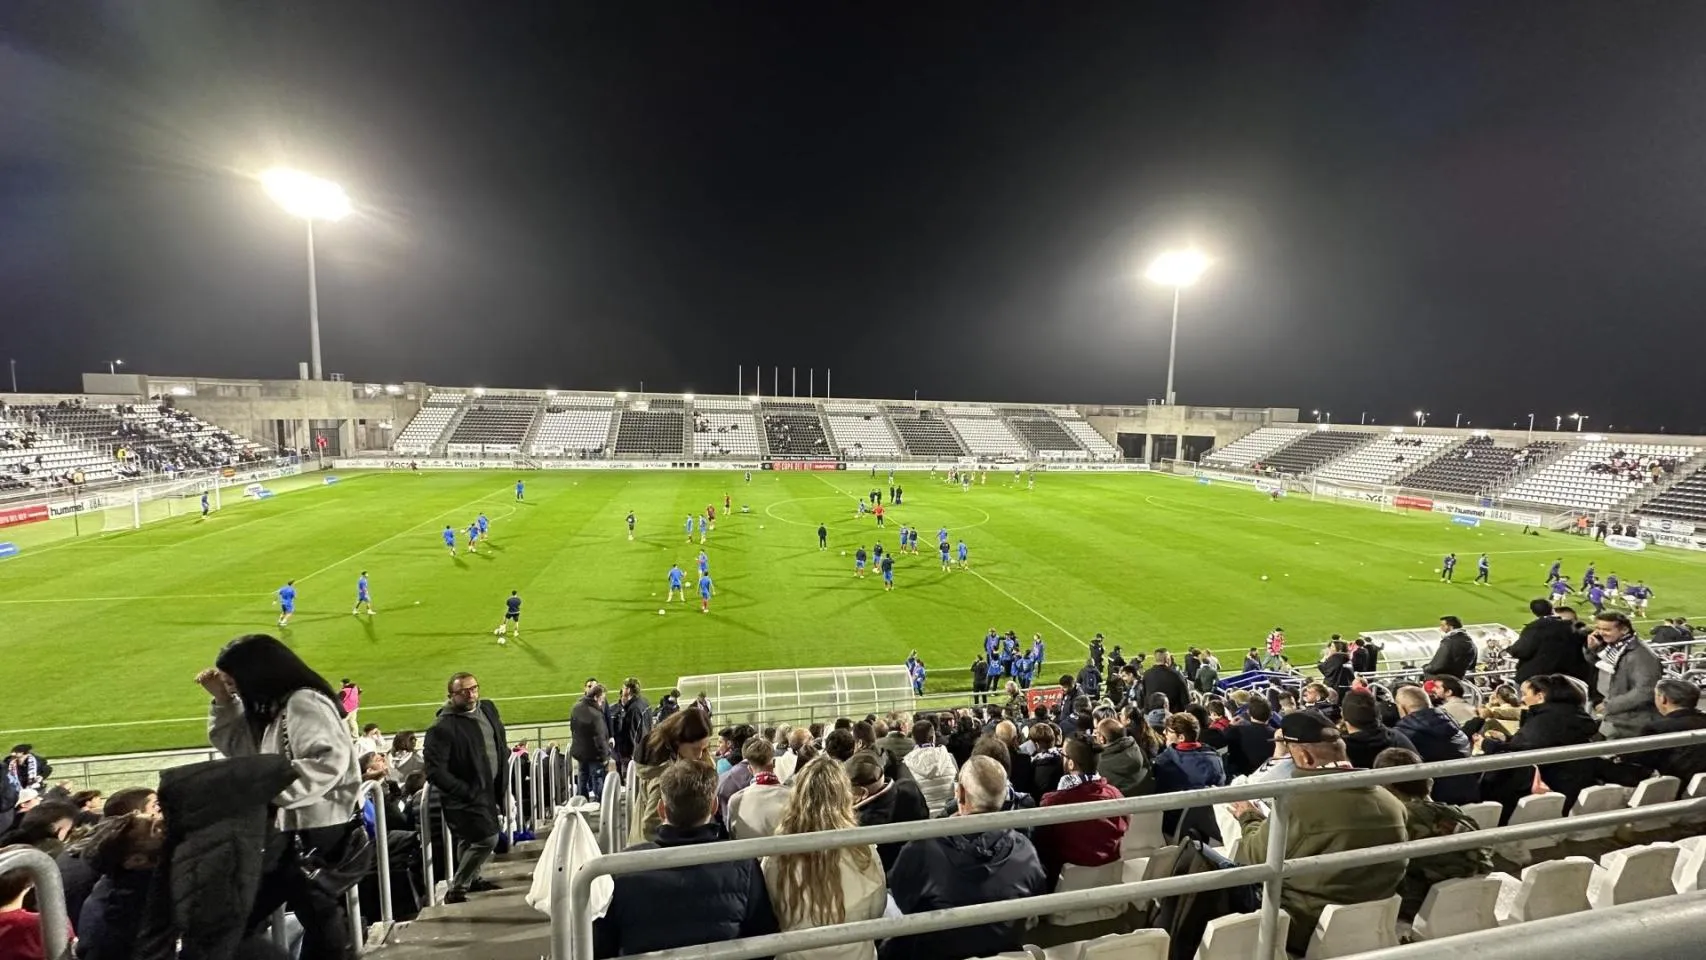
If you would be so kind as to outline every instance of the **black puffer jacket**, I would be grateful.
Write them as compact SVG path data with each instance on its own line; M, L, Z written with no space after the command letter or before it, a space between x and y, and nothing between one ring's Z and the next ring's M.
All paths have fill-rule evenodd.
M607 914L594 922L594 957L605 958L685 947L777 932L778 928L758 861L747 859L617 876ZM627 848L633 850L690 846L728 839L720 826L714 823L686 830L665 824L659 828L656 841Z
M905 914L1030 897L1045 892L1045 872L1032 842L1013 830L994 830L981 833L909 841L886 876L896 906ZM943 960L992 955L1020 948L1023 921L1010 921L891 939L882 944L881 960Z
M1353 767L1360 769L1371 769L1376 756L1383 750L1392 747L1398 747L1415 750L1415 745L1402 733L1382 725L1343 734L1343 740L1348 758Z
M159 801L167 829L160 867L155 871L134 956L138 960L226 960L237 955L261 879L263 852L272 830L272 799L297 778L289 761L276 753L211 761L165 770L160 774Z
M1481 743L1484 754L1574 745L1591 742L1597 734L1598 724L1580 707L1563 703L1541 703L1523 711L1520 728L1508 741L1487 738ZM1596 763L1592 759L1539 766L1540 777L1550 789L1565 796L1567 809L1573 805L1581 790L1596 783ZM1483 775L1482 794L1485 799L1499 801L1505 806L1504 820L1508 820L1519 799L1532 793L1533 768L1520 767L1509 770L1491 771Z
M491 770L486 745L481 742L481 725L471 714L443 708L425 735L423 751L426 776L438 801L438 807L456 835L468 838L488 837L498 833L499 800L505 788L508 754L505 730L496 707L491 701L480 700L477 707L485 716L493 731L497 770Z
M1517 661L1514 673L1514 682L1519 684L1533 676L1560 673L1590 682L1594 671L1586 656L1584 639L1570 623L1556 617L1544 617L1532 621L1523 628L1518 640L1506 649L1506 654Z
M574 704L569 718L570 734L570 757L577 761L590 764L603 763L609 759L609 736L603 707L586 697L582 697Z
M1147 711L1149 698L1158 692L1167 695L1170 712L1182 712L1191 702L1188 686L1184 676L1174 667L1156 664L1142 673L1142 704Z
M1400 719L1394 729L1409 739L1424 762L1438 762L1470 758L1471 742L1456 722L1437 707L1408 714ZM1479 774L1435 778L1432 796L1436 802L1458 805L1480 801Z
M75 926L78 937L77 957L81 960L130 960L135 954L137 933L143 919L148 890L152 880L152 870L133 871L121 870L110 876L102 877L82 904Z

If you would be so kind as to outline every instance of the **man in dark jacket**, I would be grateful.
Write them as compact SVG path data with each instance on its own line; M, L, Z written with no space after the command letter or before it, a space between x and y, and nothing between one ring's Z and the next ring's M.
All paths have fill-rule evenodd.
M595 959L682 948L778 932L778 926L757 859L744 859L616 876L607 913L593 923ZM675 759L659 777L665 819L654 842L639 844L629 850L682 847L726 840L728 835L715 822L717 777L713 766Z
M651 709L643 695L638 677L629 677L624 682L618 707L616 728L611 731L615 757L618 763L619 772L624 774L630 761L639 755L640 749L653 726Z
M856 813L861 827L929 819L931 814L918 787L904 763L895 764L890 768L896 776L893 780L885 772L882 760L874 753L861 750L843 764L853 786ZM903 844L896 842L878 845L878 852L886 870L892 866Z
M1099 698L1101 686L1101 674L1094 659L1089 659L1079 673L1077 679L1078 685L1083 694L1093 701Z
M1436 652L1423 672L1427 677L1450 676L1462 682L1473 671L1479 655L1474 642L1464 630L1460 619L1453 615L1440 618L1439 627L1442 637ZM1428 756L1423 752L1425 761Z
M1230 777L1253 774L1274 755L1273 729L1269 723L1272 715L1270 703L1264 697L1252 697L1248 703L1246 714L1236 718L1227 730L1228 748L1226 758L1226 773Z
M467 673L456 673L448 683L448 700L425 735L423 750L425 774L456 843L455 866L446 895L446 903L463 903L468 893L496 889L496 885L480 878L481 870L496 848L499 831L499 812L505 787L508 751L504 727L494 703L481 697L478 679Z
M1002 829L906 842L886 876L896 907L905 914L1024 898L1045 893L1044 869L1030 840L1012 829ZM1020 948L1023 921L1007 921L888 940L883 944L881 960L932 960L991 955ZM959 772L955 792L958 818L999 811L1007 797L1006 775L995 759L974 755Z
M1442 710L1434 706L1423 688L1412 685L1401 688L1393 695L1401 716L1393 730L1409 739L1424 762L1430 763L1469 758L1471 754L1471 741L1454 720ZM1479 802L1479 774L1435 778L1431 796L1438 802L1458 805Z
M1389 747L1401 747L1411 750L1416 748L1406 736L1381 724L1377 705L1373 696L1366 692L1353 690L1343 697L1340 707L1342 724L1345 729L1343 739L1345 751L1352 766L1359 769L1370 769L1379 752Z
M1641 732L1643 736L1706 729L1706 714L1698 709L1700 690L1688 681L1668 677L1657 682L1654 692L1654 703L1659 716L1648 722ZM1681 780L1682 789L1686 790L1694 776L1706 771L1706 744L1654 752L1630 758L1630 761L1649 768L1661 775L1675 776Z
M605 690L601 683L592 683L572 708L569 720L570 732L570 756L577 763L578 779L577 793L593 801L601 800L606 769L610 756L610 736L605 717Z
M1191 703L1188 686L1184 677L1173 664L1172 656L1164 648L1155 650L1153 665L1143 672L1142 685L1144 702L1157 693L1167 695L1170 713L1181 711Z
M1549 601L1536 598L1529 605L1536 618L1524 627L1517 641L1506 649L1506 654L1517 661L1513 679L1517 685L1534 676L1560 673L1590 682L1592 670L1585 652L1584 639L1566 622L1556 617Z

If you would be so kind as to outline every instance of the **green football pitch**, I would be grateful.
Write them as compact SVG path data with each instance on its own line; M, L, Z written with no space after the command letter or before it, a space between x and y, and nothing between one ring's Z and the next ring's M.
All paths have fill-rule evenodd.
M901 473L906 503L889 511L886 532L853 508L874 483L865 473L754 473L749 484L739 472L529 471L525 503L515 502L511 473L346 473L329 486L313 475L273 485L281 495L256 502L229 496L224 510L102 535L88 517L6 530L23 552L0 563L0 642L10 686L0 736L59 757L202 744L205 698L191 679L233 635L276 631L275 589L293 577L299 590L296 619L282 634L329 681L352 676L366 689L362 715L389 730L425 725L451 671L474 671L511 721L562 720L584 679L638 676L654 694L684 675L756 669L899 663L916 648L929 666L929 692L970 688L969 666L988 627L1047 638L1050 678L1081 664L1085 642L1098 630L1128 651L1203 646L1218 650L1230 669L1277 624L1286 627L1294 662L1311 663L1329 633L1424 626L1446 613L1470 622L1522 623L1550 560L1561 555L1573 576L1587 562L1656 587L1652 616L1706 613L1705 557L1659 550L1623 554L1559 533L1534 538L1504 524L1467 528L1436 515L1398 515L1295 497L1276 502L1241 488L1145 474L1041 474L1032 490L997 472L965 493L923 473ZM691 571L700 546L683 542L682 519L714 502L720 517L706 547L717 594L706 616L696 602L665 604L666 572L673 561ZM921 555L900 557L894 592L853 576L852 550L859 544L893 546L900 522L922 529ZM491 518L490 544L450 558L439 535L447 522L462 530L482 510ZM512 588L525 598L523 639L500 647L492 636ZM934 533L942 526L970 546L969 570L941 571ZM369 574L377 615L351 616L356 579ZM1457 584L1440 584L1434 571L1447 550L1462 557ZM1476 554L1491 555L1492 585L1472 586ZM814 528L827 524L831 549L819 552ZM630 543L623 519L633 509L639 536Z

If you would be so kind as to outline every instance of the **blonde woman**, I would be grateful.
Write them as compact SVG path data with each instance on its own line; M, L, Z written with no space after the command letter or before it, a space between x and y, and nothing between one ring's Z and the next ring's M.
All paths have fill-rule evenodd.
M763 858L761 869L782 932L880 918L887 902L885 875L874 846L864 845L825 849ZM778 836L858 827L852 785L841 764L824 755L800 765L791 783L791 794L775 832ZM875 944L869 941L780 955L779 960L875 960Z

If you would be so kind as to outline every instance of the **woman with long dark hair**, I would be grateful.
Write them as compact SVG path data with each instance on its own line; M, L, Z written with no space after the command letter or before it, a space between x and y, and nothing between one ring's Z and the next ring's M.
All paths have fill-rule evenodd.
M269 635L243 635L220 650L214 666L195 678L210 694L209 743L228 757L268 754L283 755L291 764L297 778L274 798L279 833L269 841L263 859L263 876L247 929L253 931L265 924L280 903L287 903L305 927L301 960L344 960L352 955L344 899L309 881L303 869L304 857L336 864L360 822L354 818L360 782L355 751L344 722L344 714L334 689L281 641Z
M696 708L676 712L655 726L643 743L636 761L636 798L629 833L629 844L653 841L662 819L657 811L662 798L660 777L669 764L678 759L708 764L712 762L706 750L713 733L708 714Z

